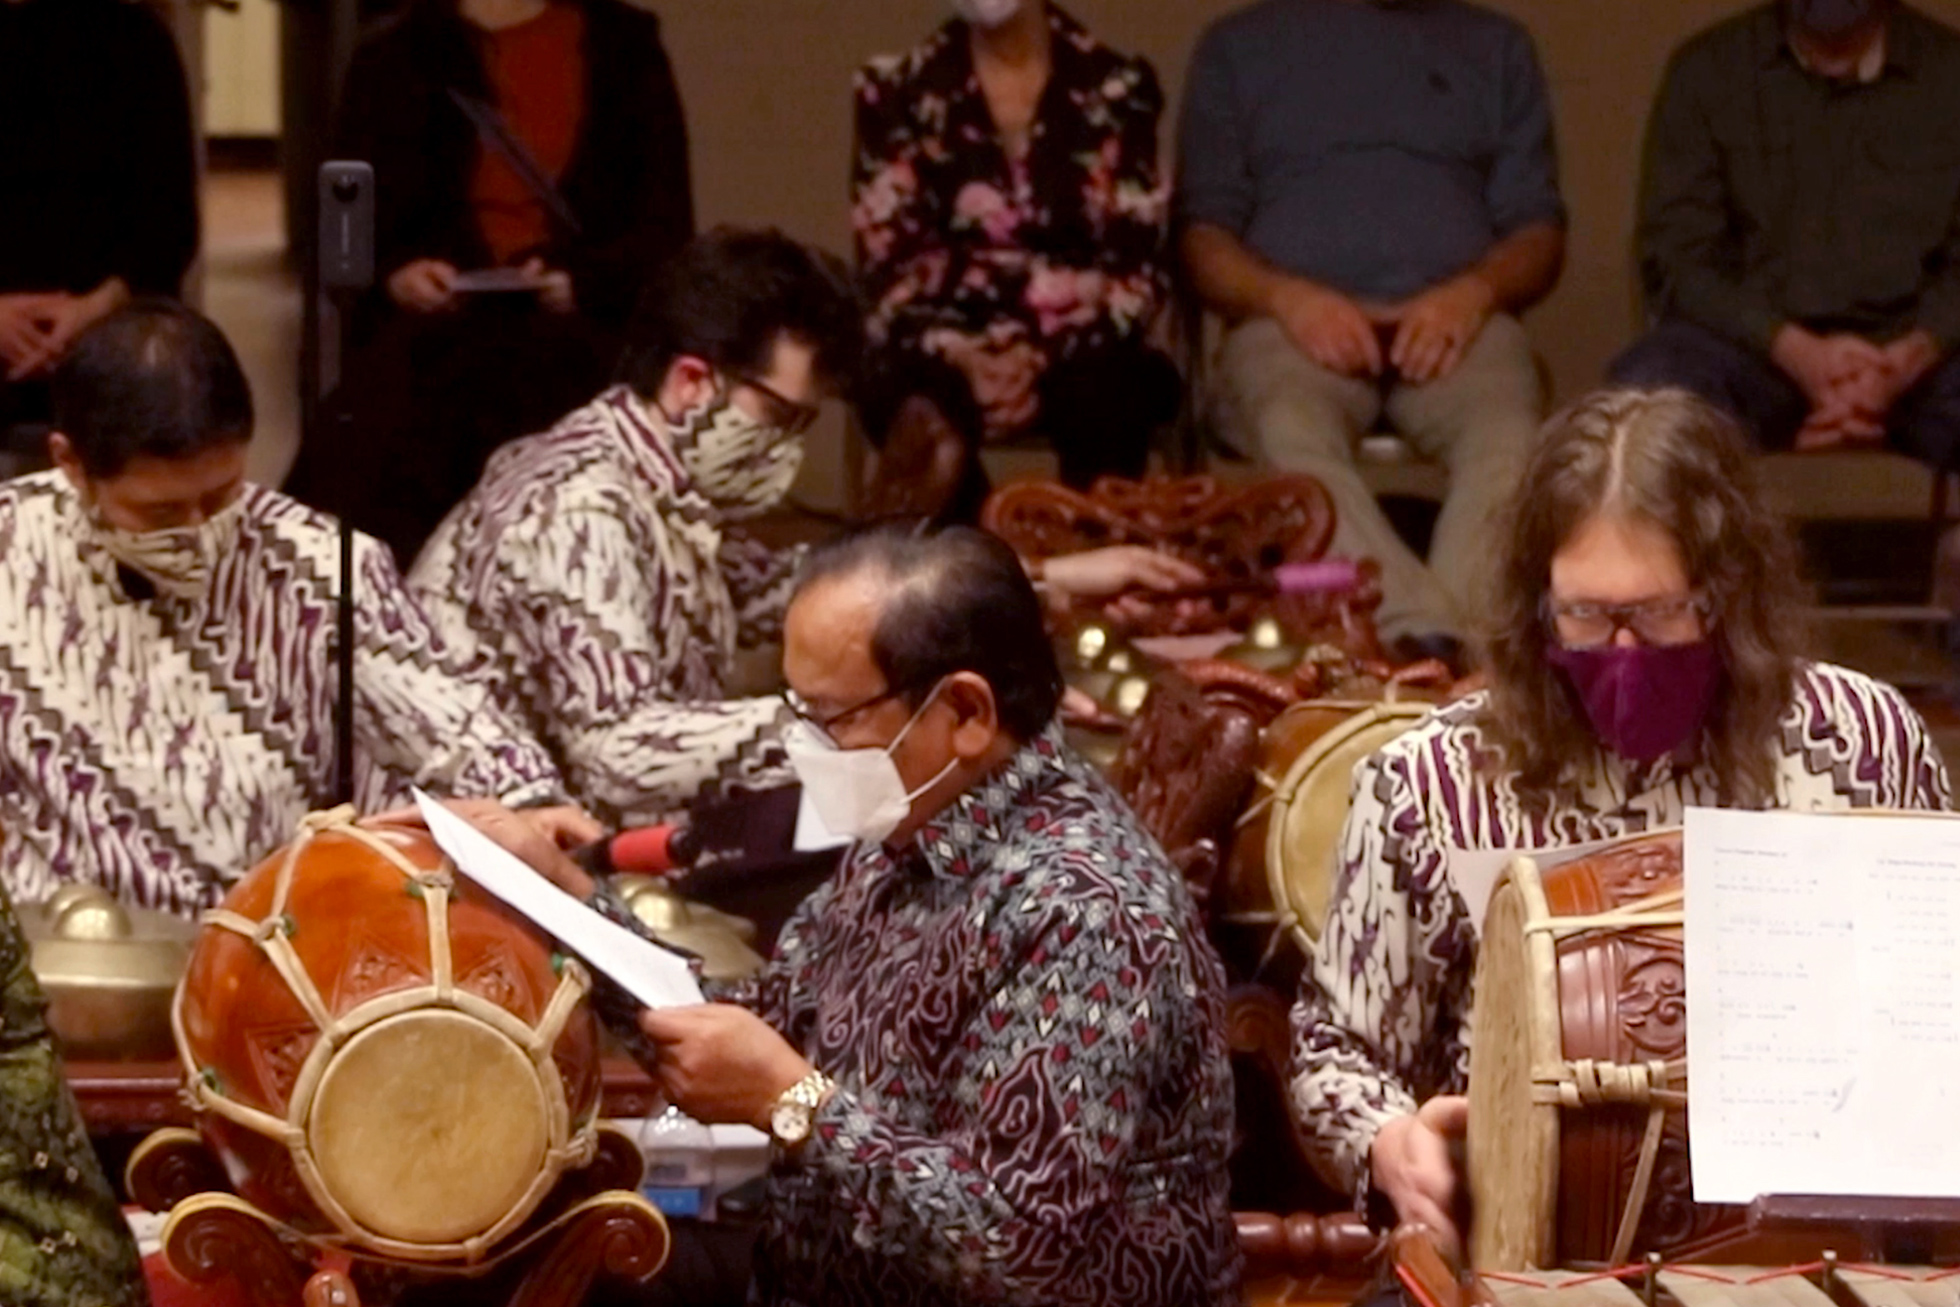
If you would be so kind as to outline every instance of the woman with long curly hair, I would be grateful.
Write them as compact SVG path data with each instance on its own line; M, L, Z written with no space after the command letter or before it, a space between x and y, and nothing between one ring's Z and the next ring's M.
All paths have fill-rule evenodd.
M1325 1179L1398 1217L1449 1231L1455 1180L1446 1139L1464 1126L1477 924L1448 870L1450 850L1560 847L1680 824L1688 807L1946 809L1947 771L1919 716L1892 687L1800 654L1802 586L1792 541L1759 492L1747 440L1731 418L1684 391L1600 391L1549 421L1504 517L1488 644L1489 688L1439 710L1357 769L1332 907L1295 1011L1294 1109Z

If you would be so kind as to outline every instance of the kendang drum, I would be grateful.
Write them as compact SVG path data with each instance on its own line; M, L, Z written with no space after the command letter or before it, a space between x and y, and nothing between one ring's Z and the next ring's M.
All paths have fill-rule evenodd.
M304 1236L335 1242L359 1254L417 1262L479 1262L519 1229L567 1172L592 1161L600 1087L599 1032L586 1002L589 974L499 902L461 879L425 831L354 826L344 811L308 817L297 840L254 869L205 919L172 1013L175 1032L202 1132L247 1201Z
M1655 1253L1671 1261L1695 1259L1748 1237L1743 1209L1692 1201L1686 1110L1687 1002L1682 946L1682 844L1678 830L1628 838L1587 856L1546 868L1521 857L1499 878L1485 917L1475 976L1476 1013L1470 1072L1467 1168L1474 1213L1470 1237L1474 1265L1492 1272L1591 1264L1622 1265L1630 1258Z
M1223 919L1237 926L1268 926L1276 935L1285 934L1310 955L1326 919L1340 854L1340 840L1350 806L1354 768L1433 710L1433 701L1397 701L1393 684L1384 700L1317 699L1288 706L1264 731L1256 791L1234 839L1224 894ZM1270 937L1261 952L1269 953L1279 940Z

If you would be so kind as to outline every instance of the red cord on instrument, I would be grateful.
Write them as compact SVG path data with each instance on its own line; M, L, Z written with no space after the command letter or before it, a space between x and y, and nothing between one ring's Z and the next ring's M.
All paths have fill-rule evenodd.
M1443 1307L1434 1298L1429 1295L1411 1271L1398 1263L1395 1268L1397 1277L1401 1282L1404 1288L1420 1307Z

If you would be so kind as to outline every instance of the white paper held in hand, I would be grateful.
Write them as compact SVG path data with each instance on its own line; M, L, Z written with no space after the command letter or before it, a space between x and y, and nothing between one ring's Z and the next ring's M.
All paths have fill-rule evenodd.
M412 794L435 842L468 879L513 908L593 968L612 979L646 1007L656 1008L700 1005L705 1001L688 961L594 912L418 788Z

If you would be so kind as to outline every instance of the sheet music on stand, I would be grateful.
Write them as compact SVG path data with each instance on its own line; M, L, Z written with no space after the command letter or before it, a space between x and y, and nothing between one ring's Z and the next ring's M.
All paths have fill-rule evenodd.
M1691 1161L1696 1201L1745 1203L1772 1194L1960 1197L1960 1133L1951 1129L1960 1101L1960 822L1949 818L1691 809L1685 822L1684 861Z

